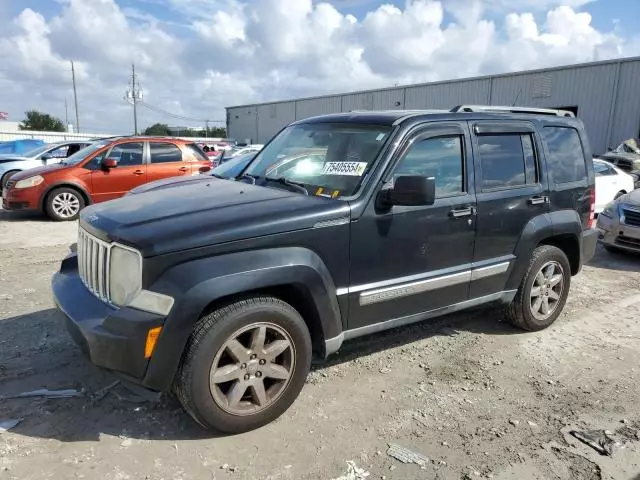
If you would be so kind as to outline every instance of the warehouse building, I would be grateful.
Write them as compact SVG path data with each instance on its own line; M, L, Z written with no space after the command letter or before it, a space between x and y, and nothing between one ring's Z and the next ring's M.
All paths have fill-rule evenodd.
M573 111L585 124L594 154L600 154L629 138L637 138L640 134L640 57L513 73L356 92L249 105L227 107L227 130L229 138L256 143L265 143L283 127L294 121L317 115L356 110L423 109L449 109L460 104L483 105L510 105L567 109Z

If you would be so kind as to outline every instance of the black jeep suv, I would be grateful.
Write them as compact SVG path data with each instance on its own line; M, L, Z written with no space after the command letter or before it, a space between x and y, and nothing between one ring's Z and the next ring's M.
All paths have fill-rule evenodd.
M490 302L502 304L509 320L525 330L540 330L554 323L567 301L571 279L594 254L597 236L593 228L594 178L591 153L581 122L557 111L463 108L447 112L403 111L355 112L308 118L285 127L234 180L201 177L196 181L168 183L146 192L86 208L81 214L77 247L64 261L51 282L56 303L65 316L68 331L93 362L155 391L173 390L192 417L201 425L227 432L246 431L268 423L288 409L303 387L314 354L322 358L337 351L343 341Z

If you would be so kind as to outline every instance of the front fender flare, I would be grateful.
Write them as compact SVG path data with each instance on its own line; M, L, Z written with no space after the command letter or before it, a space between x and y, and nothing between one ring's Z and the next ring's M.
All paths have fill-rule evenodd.
M313 303L320 323L319 328L324 340L339 336L342 332L342 319L336 296L336 289L329 271L316 253L308 249L299 246L241 252L188 261L169 269L149 289L169 295L176 299L172 311L166 321L146 374L144 384L158 390L165 390L170 387L182 357L185 346L196 322L211 303L228 296L273 287L292 285L304 289Z

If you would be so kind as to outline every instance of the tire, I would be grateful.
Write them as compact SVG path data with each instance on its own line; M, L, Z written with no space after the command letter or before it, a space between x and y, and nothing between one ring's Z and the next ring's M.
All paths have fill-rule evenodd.
M52 220L59 221L71 221L77 219L81 210L85 207L85 200L81 193L72 188L64 187L54 189L48 194L45 203L45 209L47 214Z
M6 187L6 185L10 178L14 175L20 172L20 170L13 170L6 172L2 177L1 182L1 186L0 190L4 190Z
M514 326L529 331L537 331L545 329L555 322L564 308L569 292L571 281L571 270L569 262L563 251L556 247L548 245L542 245L535 249L530 260L529 267L513 300L505 309L506 316ZM549 265L553 265L555 271L550 279L543 273L544 281L538 289L540 281L537 277L544 266L545 272L550 272ZM545 293L547 293L546 300L548 311L544 314ZM537 301L541 297L540 310L536 311ZM531 297L534 292L535 287L541 296ZM548 286L557 280L553 287Z
M240 433L256 429L273 421L286 411L295 400L303 387L311 365L312 344L308 328L299 313L287 303L272 297L250 297L225 306L204 317L197 323L188 343L174 385L174 391L185 410L203 427L225 433ZM264 326L267 338L261 343L265 348L250 349L255 338L261 338L256 332ZM275 353L284 340L291 346L275 357L272 363L266 360L268 350ZM259 400L259 389L252 386L263 384L263 406ZM284 376L288 370L289 378L274 380L271 375ZM241 401L231 402L234 392ZM209 384L220 373L219 381Z

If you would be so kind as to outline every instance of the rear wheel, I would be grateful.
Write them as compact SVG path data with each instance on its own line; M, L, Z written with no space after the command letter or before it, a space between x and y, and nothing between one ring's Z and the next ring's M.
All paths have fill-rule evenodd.
M1 182L1 188L3 191L6 187L6 185L11 177L21 171L17 170L7 171L2 177Z
M187 412L204 427L228 433L240 433L260 427L274 420L287 410L294 401L303 387L311 362L311 339L306 325L298 312L285 302L272 297L252 297L226 306L201 319L196 327L187 347L174 388L178 398Z
M58 221L68 221L77 219L80 212L85 206L85 201L82 195L77 191L71 188L65 187L54 189L47 197L45 203L46 212L51 219Z
M542 245L535 249L531 258L528 270L513 301L506 309L506 316L517 327L531 331L537 331L548 327L558 318L562 311L567 299L571 281L571 271L569 262L563 251L556 247L548 245Z

